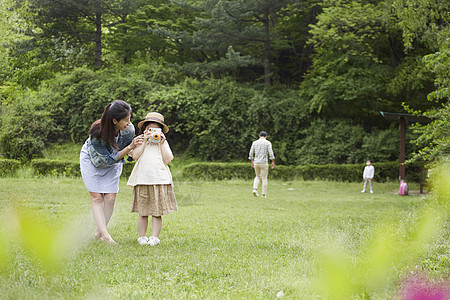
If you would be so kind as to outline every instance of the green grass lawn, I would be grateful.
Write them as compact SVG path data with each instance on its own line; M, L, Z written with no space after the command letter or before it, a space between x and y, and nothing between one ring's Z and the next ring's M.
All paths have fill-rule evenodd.
M395 183L375 184L375 194L360 194L362 184L330 182L292 182L270 181L268 199L256 198L251 194L251 182L239 180L191 183L175 181L175 190L179 206L179 211L163 217L163 228L160 236L161 245L154 247L137 245L137 215L130 212L131 190L122 179L113 217L108 227L112 236L120 245L114 246L91 240L94 230L94 223L90 214L90 200L81 178L33 178L0 178L0 215L7 221L11 205L26 207L45 216L50 222L49 227L64 228L65 224L76 224L78 231L69 231L80 247L72 253L61 269L45 273L45 266L37 265L13 234L11 247L12 261L0 277L1 298L39 299L48 298L77 299L143 299L148 298L253 299L257 298L274 299L281 290L285 298L310 299L322 298L314 280L318 272L318 253L322 249L336 245L345 249L353 261L362 260L364 245L381 223L394 219L407 224L414 220L417 211L423 204L422 196L399 197L395 192L399 186ZM434 279L445 279L448 275L449 259L448 226L409 269L425 269ZM392 297L396 292L397 277L391 283L369 296L376 300ZM395 270L399 276L407 270ZM42 217L37 223L45 222Z

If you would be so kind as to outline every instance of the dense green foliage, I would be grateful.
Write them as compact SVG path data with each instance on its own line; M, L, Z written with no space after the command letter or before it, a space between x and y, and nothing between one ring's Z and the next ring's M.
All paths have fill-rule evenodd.
M12 94L14 101L2 107L2 116L0 136L0 152L5 154L5 158L10 158L24 160L29 160L36 156L40 155L45 145L54 140L52 138L60 132L62 128L56 125L55 120L50 116L53 109L50 104L48 90L44 88L38 93L31 91L14 91Z
M447 152L449 143L448 110L449 22L447 1L420 0L412 6L404 4L405 0L383 1L278 0L248 1L187 0L183 1L108 0L60 1L16 1L2 0L1 5L0 48L1 57L0 86L0 152L4 157L25 160L36 158L52 143L81 142L86 138L90 124L101 115L104 106L113 99L123 99L133 106L132 122L136 124L149 110L157 110L164 114L171 129L169 139L175 151L206 160L241 161L246 159L248 149L260 130L268 131L279 163L287 165L340 163L360 163L368 158L378 162L398 160L398 124L390 124L380 116L380 111L403 112L408 111L429 116L434 121L427 125L415 127L415 134L408 133L408 139L416 143L407 147L408 158L432 160Z
M449 12L450 8L450 2L443 0L434 1L428 0L424 0L418 1L412 4L406 5L405 0L394 0L393 5L398 16L403 21L399 24L402 29L404 42L408 50L416 48L416 43L421 43L431 49L430 53L424 56L423 60L428 69L433 72L435 89L428 96L428 100L435 103L435 107L424 112L416 107L410 107L411 112L419 114L423 113L434 121L424 126L416 123L415 130L421 136L414 142L421 147L414 158L420 158L428 160L435 160L449 155L450 151L450 78L450 16Z
M13 176L20 166L21 165L19 161L8 159L0 159L0 177L4 177L9 176Z
M189 78L169 86L161 83L168 73L149 69L147 73L139 73L145 66L141 66L115 71L108 69L95 72L85 68L79 68L70 73L48 81L46 85L30 95L20 96L4 110L11 112L4 115L0 149L8 158L29 159L40 153L48 142L75 142L81 144L86 139L91 122L85 121L98 119L112 94L114 99L127 99L133 108L132 122L136 125L149 110L158 110L166 116L166 121L171 127L168 138L175 153L182 153L208 160L246 160L251 142L256 139L259 131L265 129L269 131L269 138L273 143L278 163L288 165L338 163L357 163L370 158L375 161L393 161L397 156L399 135L397 129L364 131L363 127L350 121L314 119L309 115L306 103L299 100L295 91L262 90L257 86L238 84L230 79L206 79L201 81ZM174 77L179 73L172 71Z

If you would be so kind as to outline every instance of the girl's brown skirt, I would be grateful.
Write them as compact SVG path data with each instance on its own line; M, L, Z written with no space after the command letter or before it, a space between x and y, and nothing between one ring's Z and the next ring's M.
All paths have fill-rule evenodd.
M131 211L134 212L139 213L140 216L159 216L168 214L172 212L177 211L177 204L174 192L171 183L166 185L137 185L133 188L132 205Z

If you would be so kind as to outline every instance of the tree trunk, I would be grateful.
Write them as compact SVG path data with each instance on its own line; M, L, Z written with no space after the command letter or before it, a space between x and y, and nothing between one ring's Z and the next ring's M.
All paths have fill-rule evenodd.
M99 69L101 68L102 64L102 26L101 19L102 15L99 11L96 14L96 22L95 20L96 26L96 33L95 37L96 49L95 66Z
M271 83L271 78L270 73L271 75L270 64L270 50L271 52L270 45L271 47L270 40L269 17L269 12L270 11L266 10L263 22L265 34L264 43L264 80L265 84L270 85Z

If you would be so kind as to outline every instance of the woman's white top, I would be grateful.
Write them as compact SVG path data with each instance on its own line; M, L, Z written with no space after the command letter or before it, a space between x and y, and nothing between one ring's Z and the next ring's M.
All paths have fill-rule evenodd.
M146 143L144 150L142 154L135 164L128 181L127 185L133 187L137 185L149 185L172 184L172 175L170 171L169 166L164 163L161 148L166 148L162 150L166 153L172 153L169 145L166 140L164 143L160 144L149 142Z

